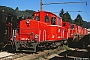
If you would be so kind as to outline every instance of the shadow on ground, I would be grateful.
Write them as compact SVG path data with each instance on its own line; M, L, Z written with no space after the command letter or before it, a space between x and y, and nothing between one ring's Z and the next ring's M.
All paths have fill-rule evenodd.
M75 51L70 50L68 50L66 51L59 54L58 55L60 56L56 56L50 59L51 60L69 60L82 59L80 60L85 59L89 60L90 58L90 52L79 51L73 50Z
M69 43L69 47L74 48L87 48L88 45L90 45L90 35L85 35L85 36L81 38L81 39L77 41L77 40L72 41L72 39L68 40L72 42Z

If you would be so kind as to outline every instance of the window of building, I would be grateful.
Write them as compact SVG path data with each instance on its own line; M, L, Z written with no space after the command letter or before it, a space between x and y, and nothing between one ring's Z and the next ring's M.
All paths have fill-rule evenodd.
M45 22L50 22L50 17L46 15L45 18Z
M52 25L55 25L56 23L56 17L52 17Z

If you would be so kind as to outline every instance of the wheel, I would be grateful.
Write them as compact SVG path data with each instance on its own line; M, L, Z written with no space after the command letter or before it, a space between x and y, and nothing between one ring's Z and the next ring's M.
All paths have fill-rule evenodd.
M81 48L87 48L87 43L85 42L83 42L83 47Z
M67 41L67 43L68 47L72 47L72 38L69 38Z
M15 40L14 42L13 40L12 49L13 52L20 51L18 49L18 45Z
M38 51L38 47L37 43L32 43L33 47L32 53L33 52L37 52Z
M64 45L67 45L68 43L66 39L64 42Z

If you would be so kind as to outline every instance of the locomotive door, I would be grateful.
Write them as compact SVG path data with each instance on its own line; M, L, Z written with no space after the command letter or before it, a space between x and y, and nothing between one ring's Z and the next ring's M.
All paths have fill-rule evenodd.
M61 38L64 39L64 28L62 28Z
M43 33L43 41L46 41L46 30L44 30Z

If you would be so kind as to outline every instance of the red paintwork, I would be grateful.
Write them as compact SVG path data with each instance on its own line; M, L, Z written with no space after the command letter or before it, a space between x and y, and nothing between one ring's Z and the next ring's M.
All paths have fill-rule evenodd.
M35 12L33 15L33 19L27 19L20 21L20 28L18 29L20 29L18 34L15 35L17 35L16 40L19 41L17 40L22 40L26 41L29 40L29 41L33 40L33 41L37 40L39 42L48 41L52 41L67 40L68 38L72 38L75 36L73 35L80 34L87 34L87 30L81 27L76 25L77 24L70 24L69 22L63 22L62 19L63 18L60 18L54 14L50 12L42 11L38 11L40 12ZM50 21L49 22L45 22L45 17L46 15L50 17ZM52 25L52 17L55 17L56 19L55 25ZM40 17L40 21L37 21L36 17L39 16ZM35 38L36 33L38 35L38 39ZM27 22L26 24L27 20L31 20L30 21L27 25ZM63 26L64 23L65 23L67 25ZM73 25L73 28L70 27Z
M86 28L86 33L84 34L88 35L88 30Z
M30 19L29 18L30 22L29 24L26 24L26 22L28 19L20 21L20 27L19 34L17 34L17 38L15 39L20 40L35 40L35 35L38 34L39 36L38 40L39 42L48 41L53 41L60 40L64 39L63 35L64 37L64 32L61 32L65 29L63 28L62 27L62 19L57 16L54 14L50 12L41 11L39 12L34 13L34 20ZM56 23L55 24L57 25L51 25L52 19L51 21L51 17L56 17ZM45 22L45 17L46 15L50 16L50 22ZM40 16L40 21L38 21L36 20L36 16ZM34 35L30 36L30 35L33 31ZM19 35L19 39L18 37Z
M71 36L73 39L74 35L77 35L77 25L75 24L71 24L70 34L70 38ZM72 27L73 25L73 29Z
M66 39L70 38L70 33L71 27L69 26L71 26L69 22L63 22L63 27L65 27L64 35L64 39Z
M77 33L81 35L82 33L83 35L83 28L81 26L77 26Z
M88 30L84 28L83 29L83 35L88 35Z

